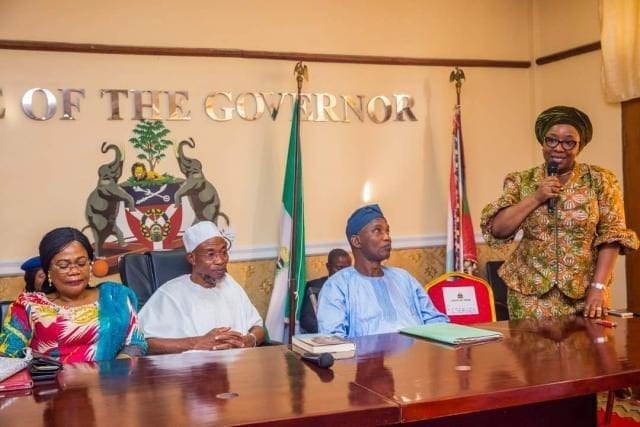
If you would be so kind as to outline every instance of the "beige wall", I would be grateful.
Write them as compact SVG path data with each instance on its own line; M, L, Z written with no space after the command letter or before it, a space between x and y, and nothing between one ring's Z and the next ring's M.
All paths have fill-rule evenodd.
M96 184L96 168L110 157L98 153L102 140L126 145L133 127L131 101L123 104L124 121L108 121L107 101L99 97L100 88L188 90L191 122L166 122L175 141L193 136L198 145L192 154L203 162L205 175L217 188L237 235L236 250L275 246L291 108L284 108L277 120L214 122L204 115L202 101L213 91L295 91L291 62L211 58L156 57L0 51L0 108L6 108L6 117L0 121L0 237L0 262L14 263L34 253L37 241L46 230L62 224L83 227L85 199ZM4 0L0 17L0 38L156 46L207 47L373 55L524 60L598 40L598 0L468 0L452 2L445 0L381 2L332 0L305 6L291 0L228 2L202 0L185 3L162 1L59 2ZM309 244L342 244L345 217L362 202L362 187L368 180L373 186L372 200L382 204L398 242L444 237L450 152L451 115L456 91L448 81L449 67L412 67L309 63L311 79L304 91L373 96L407 92L414 97L417 122L359 123L302 123L307 239ZM499 194L504 174L542 161L531 129L538 110L555 103L573 104L590 113L596 129L595 140L580 157L621 173L619 107L605 104L599 86L600 54L593 53L554 64L526 69L465 68L467 80L463 88L463 116L469 200L476 231L482 207ZM27 119L19 108L20 96L31 87L86 89L75 123L53 119L42 123ZM180 176L174 159L166 159L161 170ZM133 161L134 153L129 145L125 171Z
M43 232L60 223L83 227L85 199L96 183L96 167L110 158L99 153L101 141L125 144L135 124L132 120L108 121L107 103L98 93L101 88L171 89L190 91L191 122L166 122L175 141L191 136L199 143L193 155L203 161L206 176L219 190L224 211L230 215L238 236L236 249L276 244L286 146L288 141L290 108L285 108L277 120L214 122L204 115L202 101L212 91L294 91L291 62L232 59L155 57L2 51L0 57L6 116L0 123L2 190L1 198L8 208L0 213L4 240L13 244L0 246L0 259L19 259L30 255ZM529 2L498 0L489 2L403 1L391 7L381 2L328 2L317 8L300 8L297 2L199 2L189 8L168 2L114 2L101 6L79 2L6 2L0 22L0 38L152 45L216 47L292 51L510 59L529 58ZM372 198L384 206L396 237L444 235L450 151L451 114L456 92L448 81L449 67L407 67L309 63L311 78L305 91L373 96L407 92L415 98L417 122L307 123L302 124L307 233L308 243L342 242L345 217L362 202L363 183L372 182ZM521 169L531 161L508 149L512 139L528 139L527 123L531 114L530 70L469 68L464 89L464 126L468 164L470 202L476 219L483 205L497 193L488 172L499 162ZM27 119L18 108L21 95L31 87L84 87L86 94L75 122L53 119L42 123ZM162 169L180 176L174 158L163 162ZM503 153L499 161L488 155L487 146ZM123 104L123 117L131 117L131 102ZM125 169L134 161L131 146ZM510 138L495 138L498 120L501 134Z

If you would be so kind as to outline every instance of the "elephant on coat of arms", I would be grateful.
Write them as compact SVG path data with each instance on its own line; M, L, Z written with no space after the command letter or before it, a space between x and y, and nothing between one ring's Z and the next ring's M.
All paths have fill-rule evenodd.
M177 161L181 171L186 178L174 195L176 209L180 207L182 197L188 197L195 215L194 223L206 220L217 223L219 217L223 217L229 225L229 219L226 214L220 211L221 202L217 191L213 185L206 179L202 171L202 164L199 160L187 157L184 153L184 146L187 145L192 148L195 148L195 142L192 137L188 140L184 140L179 143L176 152Z
M135 200L117 183L122 174L124 157L118 145L103 143L100 150L105 153L112 149L115 154L114 160L109 163L101 165L98 169L98 182L96 187L90 194L87 200L85 212L88 226L93 232L96 256L101 256L103 245L109 236L115 235L120 245L125 246L124 235L116 223L120 202L124 202L129 210L135 210Z

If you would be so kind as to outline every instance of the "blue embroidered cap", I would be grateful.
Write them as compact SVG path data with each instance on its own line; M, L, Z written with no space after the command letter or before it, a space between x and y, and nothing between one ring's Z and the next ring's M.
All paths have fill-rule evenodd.
M346 232L347 239L349 240L352 235L356 235L361 229L374 219L381 218L385 218L378 204L370 204L362 207L353 212L347 221Z
M39 256L35 256L35 257L30 258L23 263L20 268L24 271L27 271L41 268L41 261Z

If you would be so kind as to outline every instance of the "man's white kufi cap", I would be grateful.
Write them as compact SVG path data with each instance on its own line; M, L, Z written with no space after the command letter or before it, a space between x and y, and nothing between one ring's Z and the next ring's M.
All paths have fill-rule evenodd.
M229 238L219 230L219 228L212 221L202 221L186 229L183 236L183 241L186 252L193 252L199 245L205 241L216 237L220 237L226 240L228 245L230 244Z

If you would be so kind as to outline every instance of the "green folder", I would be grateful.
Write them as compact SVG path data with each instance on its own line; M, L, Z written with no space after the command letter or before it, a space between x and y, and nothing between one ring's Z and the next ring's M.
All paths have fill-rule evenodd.
M504 337L502 333L468 326L451 323L433 323L423 325L408 327L400 329L400 332L406 334L454 345L475 343L500 339Z

